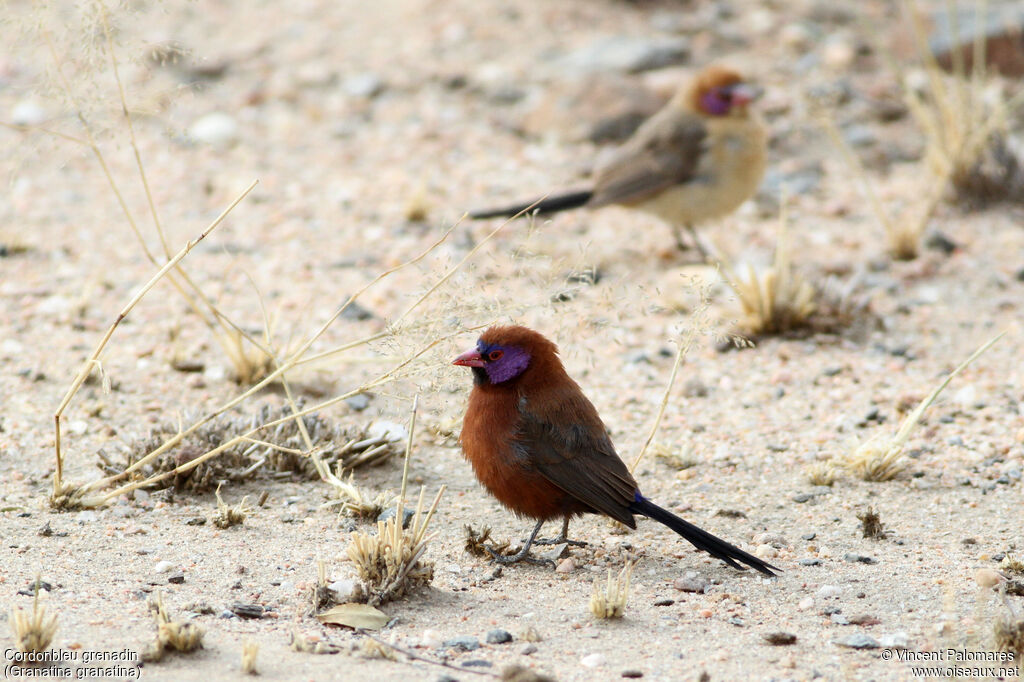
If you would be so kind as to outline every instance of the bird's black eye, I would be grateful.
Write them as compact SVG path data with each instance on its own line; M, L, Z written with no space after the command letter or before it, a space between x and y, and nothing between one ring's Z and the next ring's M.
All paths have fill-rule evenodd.
M489 361L495 361L499 360L503 357L504 353L502 350L497 350L497 349L489 352L487 356Z

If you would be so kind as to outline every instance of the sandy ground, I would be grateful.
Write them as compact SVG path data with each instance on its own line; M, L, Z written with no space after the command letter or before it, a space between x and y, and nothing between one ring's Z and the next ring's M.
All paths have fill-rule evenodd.
M53 587L41 600L60 617L54 648L66 652L139 650L155 631L146 602L159 589L172 612L206 628L203 650L144 666L143 679L189 680L238 678L243 640L259 643L258 668L267 680L474 679L516 663L563 680L615 679L627 672L648 679L914 679L914 671L886 646L859 650L839 645L860 634L913 653L990 647L992 622L1006 607L978 591L974 573L1023 548L1024 366L1020 360L1023 235L1020 206L972 212L944 204L931 225L958 245L951 254L928 248L914 262L889 262L879 228L852 175L811 116L810 97L827 99L889 207L913 201L921 140L908 118L890 114L895 82L863 36L865 24L832 3L661 3L572 0L309 2L142 4L112 13L113 36L138 146L172 253L196 235L255 178L260 185L185 262L188 273L225 314L256 335L264 328L261 299L281 350L309 336L351 292L426 249L454 224L453 234L422 261L379 282L358 299L369 317L338 320L313 347L314 352L383 331L478 243L481 248L391 333L292 377L308 404L349 391L441 338L394 381L374 390L365 411L341 404L322 413L336 424L407 421L412 395L421 398L410 479L430 496L446 484L426 558L436 567L431 587L383 608L395 621L381 636L453 670L418 661L369 659L349 649L359 636L319 625L305 613L319 557L340 577L353 521L321 507L330 490L319 481L257 479L223 488L226 501L269 495L243 525L223 530L185 523L215 510L212 494L139 495L97 510L54 512L47 503L54 468L53 415L74 375L126 302L154 273L93 154L78 141L0 128L0 168L8 187L0 201L0 535L0 604L27 607L26 587L38 576ZM616 208L510 225L484 243L496 223L458 223L466 210L581 184L602 149L580 136L574 107L588 107L588 47L613 37L688 42L683 65L634 75L599 73L664 90L700 64L721 59L746 70L768 90L761 107L772 133L771 169L763 195L703 234L737 261L768 262L776 238L778 188L788 185L794 261L810 280L857 278L872 313L839 333L760 340L755 349L720 353L715 339L738 315L727 289L712 286L710 316L688 354L656 441L693 464L685 470L651 454L636 472L646 494L709 530L766 557L785 571L776 579L732 571L650 521L621 536L602 518L577 521L572 532L592 545L572 551L567 573L535 566L510 567L494 580L490 564L463 551L463 525L488 526L514 542L529 530L482 491L456 446L433 437L428 427L458 424L471 381L447 361L476 338L472 326L515 319L559 341L566 364L601 412L624 458L636 456L651 427L672 366L673 342L695 325L699 299L686 258L674 252L666 225ZM97 450L116 456L156 425L206 413L238 393L225 353L165 280L120 325L101 359L113 391L88 383L65 412L66 477L77 484L97 477ZM68 6L44 10L14 1L0 64L0 120L31 123L85 139L36 24L49 25L55 54L149 249L162 252L138 176L100 26ZM866 483L844 474L831 489L811 486L803 472L808 464L848 453L851 441L894 432L904 414L964 358L1000 330L1008 335L951 384L909 442L910 468L894 482ZM637 558L625 619L597 622L587 611L594 580ZM397 460L356 474L368 490L398 489L402 468ZM336 656L293 652L288 637L293 629L342 646ZM857 517L871 506L892 533L884 540L863 539ZM233 602L260 604L272 613L261 620L221 616ZM892 8L869 3L870 26L894 27ZM239 414L283 402L273 391L246 402ZM436 646L458 635L482 642L473 652ZM210 134L192 127L214 111L230 117ZM596 285L581 284L568 275L591 266L602 274ZM772 647L763 636L780 630L797 636L792 646ZM500 627L515 636L509 644L486 644L486 633ZM706 594L678 590L677 579L707 582ZM182 359L199 364L201 374L174 371ZM13 636L0 625L0 646L10 652ZM427 219L407 219L419 204ZM209 604L206 616L185 608Z

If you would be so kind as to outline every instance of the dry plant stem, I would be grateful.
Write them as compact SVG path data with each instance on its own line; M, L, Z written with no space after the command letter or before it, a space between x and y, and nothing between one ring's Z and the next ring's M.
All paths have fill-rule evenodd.
M132 119L128 110L126 93L119 74L118 62L114 48L106 8L103 2L97 2L96 5L98 9L102 23L113 73L117 84L123 113L129 133L130 143L133 151L140 180L145 192L148 206L167 259L171 256L170 248L160 222L137 143Z
M404 514L404 505L405 505L412 445L417 413L419 394L414 397L411 410L410 421L403 466L403 470L399 500L396 516L401 519Z
M680 367L685 357L691 348L701 328L703 317L710 303L706 296L702 293L700 305L691 317L695 320L687 329L683 339L678 348L674 362L657 414L650 431L640 451L629 468L630 472L634 473L653 441L659 428L669 401L670 395Z
M1003 331L994 337L983 345L951 372L939 386L916 408L905 418L895 436L893 443L896 447L902 447L917 424L924 412L934 401L955 376L986 351L1008 332Z
M60 419L64 411L93 369L99 362L99 358L119 324L148 292L200 242L213 231L256 185L258 181L254 181L195 239L188 242L174 257L167 261L149 281L137 292L121 311L104 336L97 345L92 354L83 364L55 413L55 432L56 468L54 476L54 493L59 495L62 488L63 460L61 449L61 438Z

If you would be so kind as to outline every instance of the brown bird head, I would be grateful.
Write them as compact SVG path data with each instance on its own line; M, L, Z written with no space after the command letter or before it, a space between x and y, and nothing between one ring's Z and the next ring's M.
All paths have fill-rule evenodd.
M688 90L686 105L694 111L710 117L746 117L748 105L759 97L761 93L760 88L745 82L738 73L723 67L713 66L705 69L698 75Z
M554 372L565 372L557 355L557 346L538 332L522 326L495 326L485 331L478 340L476 347L456 357L453 364L472 368L475 384L479 386L511 386L531 376L549 376Z

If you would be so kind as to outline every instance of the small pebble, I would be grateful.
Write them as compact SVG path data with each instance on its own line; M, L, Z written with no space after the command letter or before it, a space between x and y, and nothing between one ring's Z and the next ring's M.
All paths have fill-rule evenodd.
M482 659L471 659L462 662L461 665L465 667L491 667L492 663L486 660Z
M583 666L587 668L595 668L603 666L606 662L606 657L600 653L592 653L581 658L580 663Z
M174 569L174 565L172 562L164 560L157 563L154 567L153 571L156 573L165 573L169 572Z
M861 649L875 649L881 646L878 640L862 633L857 633L838 640L833 640L836 645L848 648Z
M576 564L572 558L566 558L559 563L555 569L557 573L568 573L573 572L576 568Z
M396 507L391 507L384 510L376 517L376 522L386 522L391 520L396 515L397 509ZM414 516L414 511L409 508L403 508L403 520L402 522L403 528L408 528L409 524Z
M797 640L797 636L791 633L779 631L765 634L763 637L768 643L774 646L785 646L794 644Z
M706 593L710 587L710 583L706 579L698 577L686 577L676 579L673 584L676 589L684 592L697 593Z
M987 588L993 588L1005 579L997 571L987 568L980 568L975 573L975 580L980 587Z
M487 632L485 640L487 644L503 644L513 641L513 637L511 633L502 629L494 629Z
M539 649L532 643L525 643L518 650L518 654L526 656L536 653Z
M351 97L371 98L383 92L385 86L383 81L376 75L372 73L363 73L350 76L344 79L341 85L341 90Z
M841 594L841 590L838 586L832 585L824 585L818 589L817 594L819 597L828 598L839 596Z
M18 102L12 109L10 115L10 120L12 124L17 126L28 125L39 125L45 122L47 118L46 110L39 103L32 99L26 99Z
M625 678L633 679L637 679L641 678L645 675L642 671L634 669L629 669L622 671L621 676Z
M442 646L445 648L454 648L466 651L472 651L480 648L480 644L477 638L470 636L458 636L444 641Z
M903 631L884 635L879 638L879 642L882 648L897 649L907 649L909 645L909 636Z
M878 564L877 560L871 557L852 553L848 553L844 555L844 560L848 562L871 564Z
M831 622L836 625L842 625L840 626L850 625L850 620L843 615L839 613L835 613L830 616Z
M212 112L197 119L188 129L188 137L196 141L218 147L226 147L238 141L239 128L238 124L233 117L223 112Z
M816 558L805 558L798 561L799 564L805 566L816 566L821 564L820 560Z
M662 598L664 599L659 599L654 602L654 606L670 606L674 604L675 600L667 598Z
M185 577L182 572L178 572L173 574L168 577L168 583L175 584L183 584L185 581Z
M813 607L814 603L814 598L809 596L800 600L798 604L798 610L807 610Z
M435 629L426 629L420 634L419 645L422 647L434 649L442 646L444 641L440 634Z

